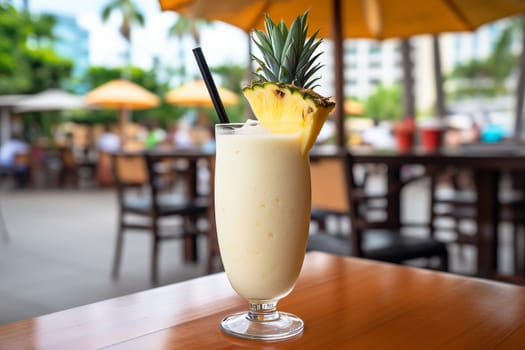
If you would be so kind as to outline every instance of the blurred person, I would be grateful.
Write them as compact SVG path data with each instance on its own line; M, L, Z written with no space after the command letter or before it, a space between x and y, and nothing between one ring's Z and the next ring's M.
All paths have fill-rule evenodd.
M156 125L156 123L151 122L146 124L146 136L144 142L144 147L148 150L154 149L163 142L166 138L166 131Z
M99 153L98 156L98 160L96 172L98 185L102 187L111 186L113 185L113 176L111 166L111 158L110 153L118 152L121 148L121 142L119 136L112 132L109 124L105 124L103 132L99 137L96 143L96 146Z
M209 125L207 129L207 138L201 147L204 152L214 153L216 149L215 130L215 126L213 125Z
M18 154L29 154L29 146L21 137L18 133L14 132L11 135L10 139L0 146L0 166L4 168L13 168L15 165L15 156Z
M110 126L106 124L103 132L97 141L97 149L102 152L110 153L118 151L121 147L120 142L120 138L116 134L112 132Z
M174 125L171 135L174 147L179 148L190 148L194 146L194 141L192 136L190 133L189 126L184 122L182 121Z
M452 115L447 118L447 127L444 136L444 145L451 147L457 147L466 144L478 142L481 136L481 128L479 122L473 116L465 114L458 114L456 115Z
M23 140L19 133L13 132L11 135L10 139L0 146L0 166L2 174L14 174L18 187L23 187L27 184L29 173L29 158L30 148L28 143ZM20 155L21 157L16 157Z

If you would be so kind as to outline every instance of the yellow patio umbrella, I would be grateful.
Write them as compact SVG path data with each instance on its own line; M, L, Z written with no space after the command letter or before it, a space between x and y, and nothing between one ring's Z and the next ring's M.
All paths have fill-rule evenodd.
M203 80L196 80L187 84L186 84L168 92L165 97L166 101L171 104L175 105L193 107L213 107L213 103L210 97L210 95ZM217 86L218 91L224 106L231 106L237 104L238 100L238 95L231 91L223 87Z
M419 34L436 34L444 32L471 31L482 25L514 14L525 13L525 1L509 0L411 0L402 1L396 0L333 0L329 1L309 0L159 0L162 9L176 11L189 17L223 21L247 31L263 27L264 18L263 13L267 13L275 20L283 19L289 25L296 16L310 9L309 20L310 29L320 29L320 34L325 37L332 36L334 43L335 91L335 101L344 101L343 38L371 38L375 39L404 38ZM344 107L342 103L338 103L335 110L337 121L337 141L339 145L344 145L344 134L343 121Z
M124 135L125 126L129 120L129 110L149 109L158 106L159 102L159 98L154 94L140 86L134 83L124 79L116 79L108 82L87 93L84 97L84 101L88 104L118 110L121 131Z
M110 81L96 88L85 95L85 102L92 105L96 105L107 108L124 109L146 109L158 106L159 102L159 98L154 94L134 83L123 79L119 79Z

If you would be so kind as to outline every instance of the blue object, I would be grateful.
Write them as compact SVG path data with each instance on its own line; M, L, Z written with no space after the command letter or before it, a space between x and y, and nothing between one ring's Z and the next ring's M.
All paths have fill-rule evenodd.
M481 139L483 142L490 143L500 142L503 138L505 133L503 129L500 125L494 124L488 124L482 131L481 135Z

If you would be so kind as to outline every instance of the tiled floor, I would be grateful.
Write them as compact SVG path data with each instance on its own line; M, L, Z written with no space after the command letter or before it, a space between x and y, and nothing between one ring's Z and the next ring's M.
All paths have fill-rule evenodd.
M115 195L110 191L71 191L11 192L0 194L0 203L3 216L10 238L9 242L0 240L0 323L5 323L69 308L150 288L149 277L149 236L142 234L126 235L120 280L114 282L110 277L110 267L113 253L116 224L116 208ZM172 283L201 275L206 271L203 263L183 263L180 253L182 249L180 242L169 241L162 244L160 271L161 284ZM200 243L201 262L206 250L206 243L203 239Z

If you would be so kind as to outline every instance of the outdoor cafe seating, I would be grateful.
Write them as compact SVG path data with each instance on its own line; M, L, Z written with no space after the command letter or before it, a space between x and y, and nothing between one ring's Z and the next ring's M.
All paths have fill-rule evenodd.
M371 200L382 198L377 196L370 196L356 186L353 174L353 159L350 153L346 152L342 154L313 158L311 162L312 194L312 203L313 207L331 212L350 219L351 225L351 234L321 232L310 234L307 250L328 252L332 254L347 256L352 255L377 260L400 263L419 258L429 258L429 263L432 263L431 258L435 258L439 261L438 268L446 271L448 267L448 253L446 244L433 239L431 235L424 237L416 237L403 234L399 229L391 227L384 221L371 221L368 217L367 203Z
M8 180L13 183L15 187L23 188L27 186L30 181L32 176L31 171L30 165L31 165L30 159L30 155L27 153L17 153L14 157L13 167L9 168L0 168L0 178L4 180Z
M429 226L436 238L438 234L450 236L452 233L452 238L440 238L446 242L457 244L462 251L465 246L477 247L478 241L478 235L473 224L476 220L477 212L476 204L477 196L476 189L473 183L475 174L467 168L453 167L434 172L430 178ZM513 268L515 272L523 271L522 255L525 251L522 246L520 236L525 226L525 203L523 189L524 174L520 172L505 172L498 185L498 200L500 208L498 225L505 224L511 225L513 250Z
M112 155L114 180L117 192L119 210L118 219L118 228L112 272L114 278L118 278L122 256L124 233L139 230L151 236L151 283L158 284L158 265L160 242L170 239L184 239L186 257L191 260L196 260L197 256L196 236L208 234L208 230L199 227L199 219L207 219L209 204L209 197L187 197L183 195L173 193L175 177L172 165L173 159L165 156L139 152L133 153L117 153ZM175 218L179 221L168 226L162 224L161 219ZM131 221L130 215L142 217L146 222Z

